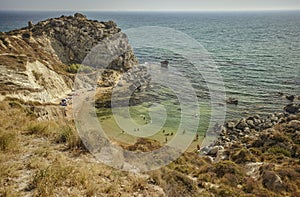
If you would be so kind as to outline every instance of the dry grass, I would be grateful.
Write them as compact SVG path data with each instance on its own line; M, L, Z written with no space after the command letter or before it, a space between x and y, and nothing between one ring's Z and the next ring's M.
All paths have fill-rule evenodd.
M85 148L77 132L75 127L72 122L70 122L66 121L66 122L59 121L53 122L55 121L46 121L38 122L34 121L29 123L26 130L26 134L33 135L40 137L45 137L54 142L66 144L67 148L71 150L76 150L78 149L85 150Z
M0 151L8 151L16 148L17 142L16 136L16 132L14 132L4 131L0 129Z
M68 187L72 186L74 179L72 179L74 170L73 167L61 165L51 165L44 169L40 170L35 174L33 179L28 189L35 189L34 193L35 193L36 196L49 196L54 195L54 192L56 188L61 187Z
M278 146L269 146L266 150L265 144L251 148L231 149L227 152L231 155L228 160L212 163L208 157L201 158L196 153L185 153L180 158L161 169L144 174L133 174L113 169L100 163L96 163L91 155L84 151L84 147L77 133L73 122L65 121L36 121L32 115L17 102L1 102L0 107L0 196L116 196L163 196L162 192L169 196L226 196L263 196L275 196L297 196L299 192L299 177L300 169L298 160L294 160L293 155L287 154L286 150ZM250 162L257 162L261 159L269 163L271 167L258 169L262 175L271 170L274 176L279 175L284 183L281 190L275 194L272 184L268 188L263 183L262 179L257 180L247 175L244 165ZM126 148L133 150L149 150L156 149L159 144L141 138L136 144ZM286 140L282 133L275 133L272 138L282 143L287 142L292 144L292 140ZM153 187L158 187L162 191L156 191ZM276 164L276 168L272 168L272 163ZM19 184L25 185L20 189Z
M147 183L146 179L130 175L128 179L128 173L126 173L114 170L104 165L88 162L94 158L89 154L87 159L80 159L86 157L83 144L78 135L73 122L64 121L38 121L19 103L15 101L0 103L0 171L0 196L24 196L26 193L34 196L53 196L57 195L90 196L120 196L120 191L130 194L139 191L145 190ZM20 180L23 184L27 182L26 188L19 188L17 180ZM73 155L75 149L78 153L85 153Z

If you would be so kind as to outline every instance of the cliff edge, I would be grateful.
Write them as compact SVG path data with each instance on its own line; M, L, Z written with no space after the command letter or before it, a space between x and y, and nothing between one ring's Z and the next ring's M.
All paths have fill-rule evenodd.
M75 74L69 73L68 69L71 64L80 64L84 59L91 49L104 39L120 33L120 39L122 39L126 46L121 57L111 63L110 68L117 70L127 70L138 62L136 59L126 37L113 21L101 22L94 20L90 20L80 13L77 13L73 16L62 16L58 18L53 18L33 24L29 21L27 27L21 29L8 32L0 32L0 101L9 98L18 99L27 102L51 103L64 96L72 91L74 78Z

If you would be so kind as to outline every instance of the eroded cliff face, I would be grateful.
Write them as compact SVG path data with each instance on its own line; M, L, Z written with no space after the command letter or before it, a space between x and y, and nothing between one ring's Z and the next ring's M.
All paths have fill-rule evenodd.
M81 63L93 47L103 40L117 34L122 34L117 26L113 21L105 22L100 22L93 20L89 20L82 14L77 13L73 16L63 16L42 21L36 24L29 23L27 27L5 33L0 32L0 100L7 98L16 98L26 102L30 101L42 103L50 103L56 101L72 91L75 74L67 73L68 65L75 63ZM111 69L119 71L126 70L138 63L126 38L123 42L126 46L120 55L108 65Z

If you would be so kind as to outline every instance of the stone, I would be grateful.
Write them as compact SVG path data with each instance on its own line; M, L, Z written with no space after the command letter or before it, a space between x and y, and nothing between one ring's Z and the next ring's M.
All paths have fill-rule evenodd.
M84 19L86 19L86 16L80 13L76 13L75 12L74 17Z
M255 125L253 120L247 120L246 122L250 128L255 128Z
M277 116L279 119L284 117L284 114L282 113L278 113Z
M261 117L257 114L252 117L256 119L261 119Z
M287 126L291 128L295 131L299 130L300 132L300 121L298 120L291 120L288 124Z
M278 123L285 123L286 122L286 118L280 118L278 121Z
M162 68L163 67L168 67L169 63L169 61L165 60L166 61L161 61L160 63Z
M250 128L249 127L245 127L244 130L245 133L250 133Z
M214 156L214 158L217 154L219 150L223 148L224 150L224 148L219 146L215 146L213 147L209 150L207 154L211 156Z
M278 117L274 115L273 114L270 118L271 121L276 122L278 121Z
M29 39L31 36L30 32L25 32L27 33L23 33L22 36L23 39Z
M238 100L235 98L233 98L229 97L226 101L227 104L231 104L238 105Z
M215 160L215 162L218 162L224 160L228 160L229 159L229 155L230 155L229 151L227 151L224 149L220 149L217 153Z
M288 104L285 108L284 106L284 110L289 113L292 114L294 114L298 112L299 110L299 105L292 104Z
M242 120L234 127L241 130L244 130L245 127L248 127L248 124L244 121L246 120Z
M298 116L293 114L291 114L286 118L288 122L289 121L296 120L298 119Z
M226 125L227 128L232 129L235 127L235 123L233 122L227 122Z
M33 28L34 25L33 25L32 21L28 21L28 27L29 29Z
M295 97L294 95L286 95L286 99L288 99L290 101L294 101Z

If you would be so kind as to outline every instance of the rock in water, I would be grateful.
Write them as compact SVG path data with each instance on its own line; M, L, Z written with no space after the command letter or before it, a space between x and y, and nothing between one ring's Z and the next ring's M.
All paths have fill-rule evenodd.
M238 100L235 98L231 98L231 97L227 99L226 102L226 103L231 104L238 105Z
M286 99L288 99L288 100L293 102L295 98L295 96L293 95L288 95L287 94Z
M86 19L86 16L80 13L76 13L75 12L74 17L79 18Z
M160 62L162 67L168 67L169 63L170 62L166 60L161 62Z
M284 106L284 110L289 113L292 114L294 114L298 112L299 110L299 105L293 104L288 104L285 108Z

